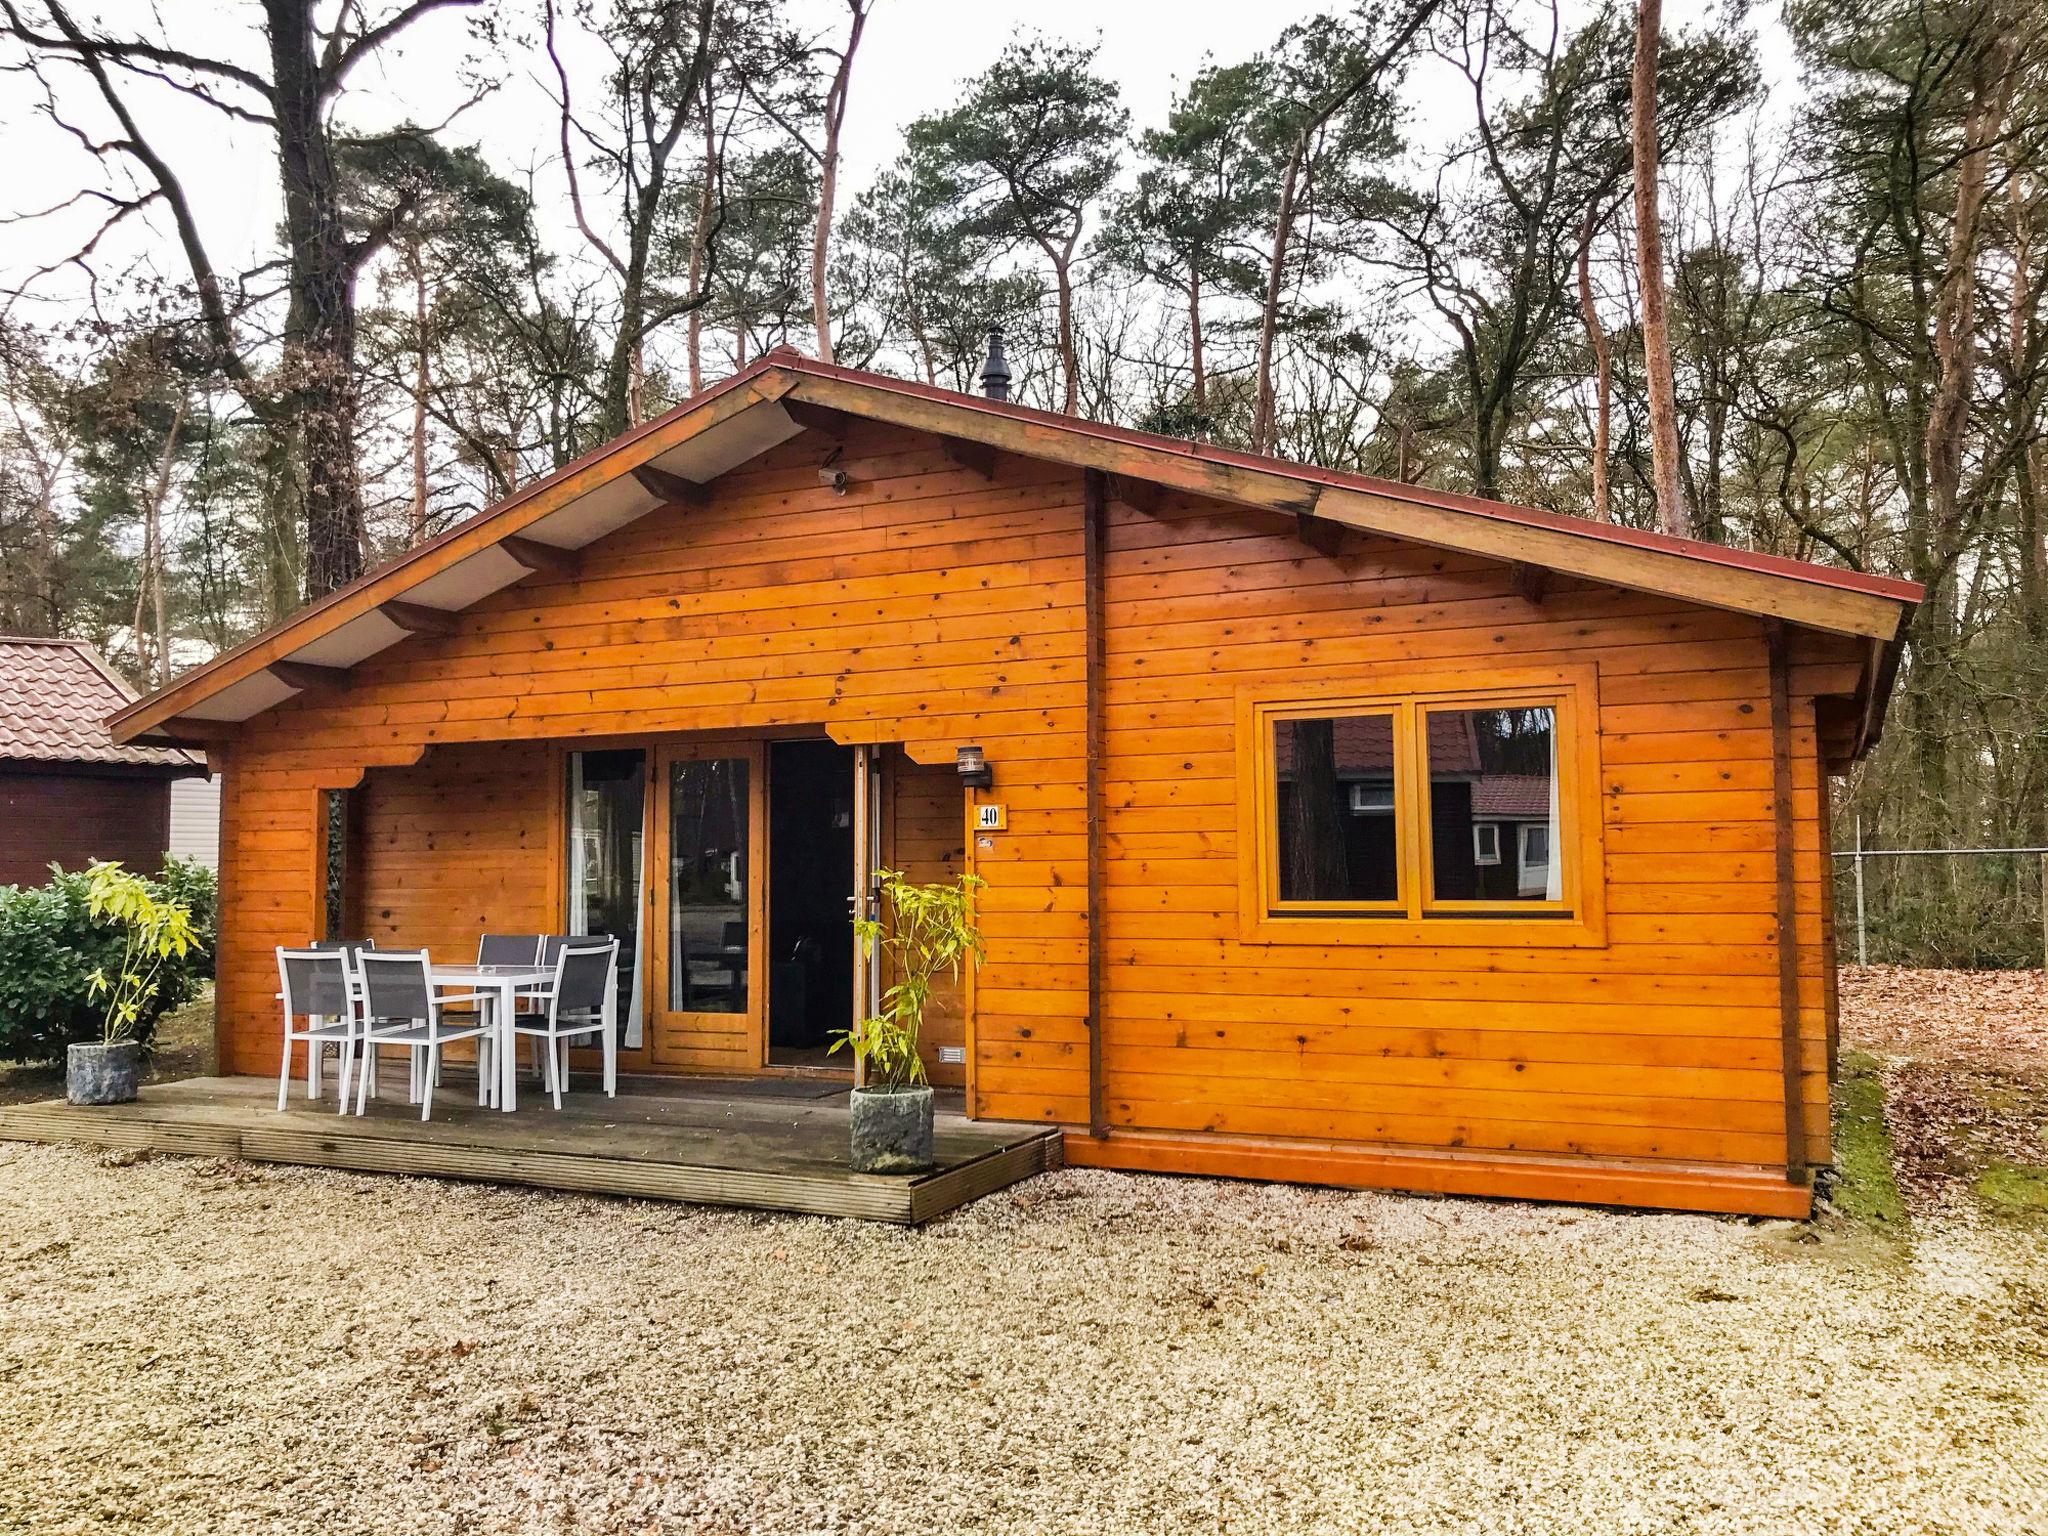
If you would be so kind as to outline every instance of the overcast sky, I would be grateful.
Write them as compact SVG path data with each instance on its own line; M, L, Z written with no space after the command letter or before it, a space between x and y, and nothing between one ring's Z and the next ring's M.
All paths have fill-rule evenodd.
M905 124L954 100L961 81L987 65L1020 26L1072 41L1100 40L1099 69L1119 85L1135 128L1161 122L1177 86L1209 60L1233 62L1271 43L1287 24L1331 7L1292 0L1224 4L1162 0L878 0L859 55L846 132L842 208L898 150ZM260 129L227 124L217 113L145 85L133 91L152 133L184 178L218 266L232 270L269 246L277 220L276 165ZM448 130L452 142L479 143L501 173L533 171L551 244L560 250L575 244L566 224L552 104L535 75L546 59L515 42L499 65L507 83ZM467 95L452 66L469 48L461 11L428 16L376 65L357 74L343 116L354 127L404 119L437 122ZM82 146L38 112L33 93L11 83L0 95L0 206L14 216L58 203L99 177ZM114 0L100 8L112 32L154 14L177 17L178 42L260 65L263 45L249 24L258 7L224 0ZM30 268L84 239L95 216L82 208L49 220L0 225L0 267L10 288ZM1462 124L1470 109L1424 70L1412 81L1416 137L1427 140ZM1772 2L1756 13L1767 78L1782 89L1792 77ZM21 316L53 324L77 304L76 281L46 284L50 299ZM842 28L842 0L799 0L796 12L835 32ZM1718 8L1701 0L1668 0L1666 29L1696 24ZM109 238L110 268L153 242L139 230ZM80 124L93 134L110 132L110 124L94 113ZM158 221L159 238L168 243L167 221Z

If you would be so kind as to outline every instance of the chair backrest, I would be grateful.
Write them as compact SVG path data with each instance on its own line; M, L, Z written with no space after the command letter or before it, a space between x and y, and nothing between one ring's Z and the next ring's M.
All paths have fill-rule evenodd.
M578 936L564 935L545 935L540 938L539 964L551 970L555 968L563 947L571 943L578 942ZM585 936L589 942L597 942L596 936Z
M363 981L366 1017L379 1020L427 1020L433 1017L433 998L428 951L361 952L357 957L357 967Z
M347 955L339 949L292 950L279 947L278 953L283 1006L287 1017L318 1016L337 1019L351 1017L352 1008Z
M748 931L748 923L742 920L724 922L723 927L722 943L729 948L743 948L747 945Z
M542 943L541 936L533 934L519 935L486 934L480 937L477 954L477 963L481 965L532 965L536 963Z
M611 973L619 945L616 938L605 940L570 940L563 945L557 957L552 1006L556 1016L593 1013L602 1009L609 993Z

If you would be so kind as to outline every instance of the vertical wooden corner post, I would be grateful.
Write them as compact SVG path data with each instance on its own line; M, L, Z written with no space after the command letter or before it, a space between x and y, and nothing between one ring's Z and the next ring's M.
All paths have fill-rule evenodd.
M857 1031L868 1010L868 967L878 964L868 956L868 947L860 935L860 922L874 914L869 893L874 883L874 848L868 847L868 795L873 792L869 776L874 748L858 744L854 750L854 1014L850 1023ZM868 1086L868 1071L858 1052L854 1050L854 1087Z
M1792 769L1790 688L1786 638L1783 622L1772 620L1766 626L1772 744L1777 947L1784 1107L1786 1177L1793 1182L1804 1182L1807 1169L1803 1106L1796 879L1795 814Z
M1084 508L1085 738L1087 909L1088 1114L1090 1136L1103 1139L1108 1133L1103 1091L1103 1055L1104 949L1101 929L1104 892L1102 815L1104 791L1104 621L1105 617L1104 562L1107 479L1102 471L1084 470Z

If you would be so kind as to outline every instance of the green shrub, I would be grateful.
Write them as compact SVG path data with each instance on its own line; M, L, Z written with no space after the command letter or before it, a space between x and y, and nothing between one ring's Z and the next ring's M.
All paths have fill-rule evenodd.
M38 887L0 887L0 1059L53 1062L61 1059L69 1043L97 1041L101 1037L103 1005L92 996L91 978L97 970L111 976L121 969L126 936L119 922L94 920L90 911L90 880L86 873L54 870L51 883ZM148 1042L160 1015L184 1003L211 973L217 902L215 875L204 867L173 859L150 886L155 895L188 904L200 943L185 956L165 965L156 993L139 1016L133 1038Z

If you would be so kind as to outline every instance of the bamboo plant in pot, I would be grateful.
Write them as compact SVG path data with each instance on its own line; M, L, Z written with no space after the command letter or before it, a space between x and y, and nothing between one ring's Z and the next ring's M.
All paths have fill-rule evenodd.
M973 908L974 892L984 882L971 875L921 885L895 870L876 873L886 920L865 917L855 924L859 942L889 959L892 981L882 994L881 1012L840 1033L830 1050L851 1049L860 1068L860 1084L851 1093L851 1145L853 1166L860 1172L903 1173L924 1171L932 1166L933 1094L919 1050L919 1039L933 984L942 975L960 976L964 966L979 965L984 951Z
M96 967L89 979L90 996L101 1005L101 1041L70 1044L67 1062L67 1102L76 1105L101 1105L130 1102L137 1097L140 1049L136 1033L158 991L165 962L186 956L198 941L189 906L182 901L157 896L146 880L115 862L100 861L88 870L88 907L91 918L117 926L123 937L122 953L115 975Z

